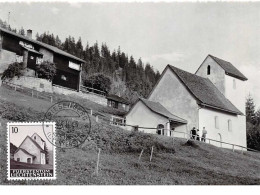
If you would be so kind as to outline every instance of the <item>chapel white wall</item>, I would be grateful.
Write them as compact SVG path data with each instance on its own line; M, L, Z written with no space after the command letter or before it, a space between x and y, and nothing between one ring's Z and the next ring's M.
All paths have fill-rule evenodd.
M245 116L237 115L226 114L226 113L216 111L205 108L201 108L199 111L199 123L200 135L201 137L203 127L205 127L207 131L207 138L208 138L220 141L220 137L219 135L220 133L222 137L222 141L234 144L240 145L246 147L246 123ZM218 130L215 126L215 116L218 116L219 124L219 128ZM228 131L228 120L232 120L232 131ZM232 148L232 146L229 146L225 144L222 144L222 147L227 148ZM212 142L211 140L211 144L218 146L220 146L220 143Z
M244 114L245 114L245 103L246 99L245 92L246 81L243 81L239 79L226 75L225 76L225 85L226 91L225 95L227 99L231 101L231 103L235 106ZM234 83L235 81L235 88L233 87Z

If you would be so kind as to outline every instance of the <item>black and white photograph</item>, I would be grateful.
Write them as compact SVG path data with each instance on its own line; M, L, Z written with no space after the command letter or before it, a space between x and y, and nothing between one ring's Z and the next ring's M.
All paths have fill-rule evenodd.
M168 186L185 185L204 186L212 185L223 186L260 185L260 52L260 1L139 1L97 1L70 1L26 1L0 2L0 185L81 185ZM28 124L21 133L17 133L16 124ZM51 133L45 124L53 124ZM37 129L32 125L37 123ZM36 170L36 174L29 170ZM46 170L42 174L39 170Z

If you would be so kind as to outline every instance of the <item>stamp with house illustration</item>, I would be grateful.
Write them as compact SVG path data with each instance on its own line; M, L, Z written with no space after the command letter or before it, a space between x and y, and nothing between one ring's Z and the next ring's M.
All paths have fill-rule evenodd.
M56 179L55 158L55 146L46 140L43 130L43 126L48 135L55 135L55 123L51 122L25 123L20 122L18 123L7 123L8 145L8 180L33 179Z

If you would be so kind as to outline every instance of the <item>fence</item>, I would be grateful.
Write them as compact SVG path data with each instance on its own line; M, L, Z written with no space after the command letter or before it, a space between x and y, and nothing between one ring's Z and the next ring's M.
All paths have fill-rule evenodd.
M81 85L80 87L80 91L83 93L92 93L103 96L106 96L106 92L96 89L89 87L88 87Z
M56 98L54 96L50 95L45 92L40 92L34 89L31 89L20 85L14 84L10 82L6 81L3 81L2 84L6 86L6 87L15 90L13 91L18 91L25 94L30 96L33 97L40 99L43 99L51 102L52 104Z
M107 118L103 116L97 117L99 116L96 116L99 120L96 120L96 122L100 122L100 120L102 120L105 122L109 122L107 123L111 125L122 126L126 126L133 127L134 130L143 129L158 130L158 128L147 127L143 127L136 125L131 125L124 123L126 122L124 118L122 117L118 117L112 116L111 118ZM201 141L204 139L205 139L205 143L209 144L213 144L215 142L221 144L219 145L222 149L224 143L225 144L228 145L233 152L235 151L235 147L238 148L243 152L243 150L251 151L256 152L260 152L260 151L254 149L239 145L222 141L209 138L205 138L198 136L197 135L194 139L194 141ZM185 139L192 139L192 135L188 133L176 131L174 130L170 130L170 137L182 137ZM168 131L169 131L168 129L159 129L161 130ZM180 134L182 136L176 136L176 134ZM119 120L117 121L113 120L115 119Z

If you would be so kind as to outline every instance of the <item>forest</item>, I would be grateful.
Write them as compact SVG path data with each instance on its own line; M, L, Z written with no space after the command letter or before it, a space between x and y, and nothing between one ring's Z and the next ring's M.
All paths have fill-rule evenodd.
M86 44L84 46L80 36L77 40L72 36L67 37L63 42L58 36L48 32L45 32L41 34L37 33L36 36L36 40L56 47L80 58L87 62L83 65L82 80L82 84L91 87L89 83L95 83L94 88L113 94L116 94L128 100L132 103L136 101L140 97L147 97L153 87L160 77L159 71L155 71L153 67L148 63L144 64L141 58L137 60L132 56L128 56L127 52L121 51L120 46L116 49L110 50L106 43L99 44L97 40L93 45ZM7 23L0 20L0 26L25 36L25 30L22 28L18 30L16 29L12 29ZM105 83L99 78L104 78Z

